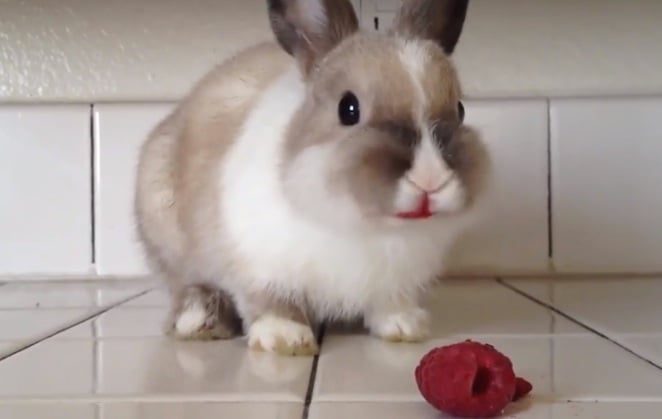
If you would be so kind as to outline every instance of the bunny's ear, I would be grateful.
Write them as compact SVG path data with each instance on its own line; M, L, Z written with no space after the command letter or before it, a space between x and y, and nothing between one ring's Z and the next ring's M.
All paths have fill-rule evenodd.
M358 30L358 21L352 5L348 0L267 0L270 21L272 29L278 42L283 49L298 60L302 69L306 73L312 69L313 65L345 38Z
M459 39L464 23L468 6L469 0L405 0L394 22L392 32L399 35L411 38L421 38L435 41L448 55L452 54Z

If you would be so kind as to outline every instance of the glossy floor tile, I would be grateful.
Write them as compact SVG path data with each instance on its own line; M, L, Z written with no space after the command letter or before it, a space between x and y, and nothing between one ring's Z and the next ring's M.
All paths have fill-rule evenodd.
M303 403L270 403L266 402L240 403L185 402L181 403L105 403L100 405L100 419L208 419L212 418L235 419L269 418L274 419L301 419L303 414Z
M432 321L432 336L436 338L445 338L454 336L493 335L524 335L560 333L585 333L585 330L572 323L565 321L551 311L543 309L533 301L521 297L497 282L489 280L454 280L440 283L435 290L429 303Z
M68 325L69 323L92 313L91 309L83 308L70 308L68 309L49 309L27 310L10 310L0 311L0 326L1 336L3 340L13 341L20 340L28 340L31 338L38 337L57 332Z
M47 281L37 282L13 282L4 284L0 289L0 310L17 309L64 308L85 308L111 305L139 294L156 286L153 281L144 279L136 279L134 280L106 280L64 281L55 283ZM154 295L161 295L163 292L155 292Z
M98 394L131 397L138 395L145 396L198 397L202 395L213 400L234 401L304 401L313 364L311 358L288 358L246 351L246 343L242 340L223 342L176 342L170 339L157 338L136 340L124 339L101 340L98 344Z
M96 407L93 403L85 404L78 404L62 402L55 402L51 403L38 403L24 404L4 403L0 404L0 417L4 418L21 419L34 419L38 418L61 419L89 419L96 418Z
M168 311L167 307L152 307L132 306L126 305L104 313L97 317L93 322L96 328L98 338L130 338L159 337L164 335L164 326Z
M646 400L662 398L662 373L645 362L598 337L570 335L571 336L527 337L518 336L506 337L490 337L472 336L473 339L490 343L510 357L517 373L532 382L536 394L543 394L555 400L592 401L632 398ZM327 337L319 363L315 393L316 401L418 401L422 399L416 387L413 372L420 358L433 347L454 343L459 339L445 339L433 340L424 345L398 345L377 343L369 337Z
M539 280L521 279L504 281L509 285L520 291L556 308L567 316L606 336L661 367L662 367L662 303L662 280L654 278L623 277L606 279L585 278L554 280Z
M108 326L103 317L115 315L112 311L94 320L71 329L76 331L70 339L54 338L40 343L0 362L0 400L4 397L15 399L69 399L102 398L175 399L200 398L218 401L266 401L303 402L307 389L312 366L312 358L289 358L247 351L244 340L208 342L177 341L161 336L154 326L162 320L155 312L154 323L133 321L130 317L131 309L118 309L130 333L121 333L121 328ZM79 337L91 329L95 336Z
M555 403L533 398L524 405L512 405L504 413L503 417L527 419L571 419L579 418L612 419L632 418L651 419L659 417L659 413L662 408L662 403L634 402L612 403L585 403L567 402ZM364 418L362 419L440 419L445 417L428 405L422 402L384 403L313 403L310 409L309 419Z
M564 312L589 325L600 329L611 334L632 333L662 333L662 281L650 278L625 278L618 279L570 279L535 281L523 279L506 281L511 285L556 307Z
M619 335L614 338L623 343L626 347L630 348L647 359L654 363L658 366L662 366L662 334L655 334L651 335Z
M432 316L434 320L433 339L423 344L396 344L384 343L367 336L351 336L332 334L325 336L318 367L315 394L317 400L383 401L388 400L414 401L422 400L415 385L413 371L421 357L432 348L468 339L490 343L510 357L518 374L530 380L537 392L559 400L595 400L618 399L625 397L662 398L662 374L643 361L549 310L522 297L496 283L471 282L446 284L439 287L433 300Z
M9 353L51 336L55 339L70 338L92 338L92 328L84 323L106 309L135 298L139 298L147 291L155 286L151 281L98 281L78 281L53 283L43 282L17 282L9 283L0 288L0 357L5 356Z
M206 419L213 417L228 419L272 418L277 419L298 419L302 417L303 403L243 403L193 402L137 402L133 403L121 402L112 403L108 402L94 403L61 403L47 402L45 403L18 403L0 404L0 417L16 419L35 419L40 418L61 419Z
M528 419L583 418L657 418L662 408L662 335L658 325L662 315L658 304L662 279L618 279L536 280L458 280L441 282L429 298L433 323L431 340L416 344L386 343L367 335L361 328L327 325L319 358L290 358L248 351L244 339L212 342L180 342L162 335L168 308L168 294L148 281L0 285L0 418L137 419L203 418L330 419L334 418L429 419L444 417L422 400L414 380L414 368L425 353L434 347L471 339L492 344L511 359L518 374L530 380L535 388L530 397L507 408L503 416ZM44 339L53 330L61 332Z

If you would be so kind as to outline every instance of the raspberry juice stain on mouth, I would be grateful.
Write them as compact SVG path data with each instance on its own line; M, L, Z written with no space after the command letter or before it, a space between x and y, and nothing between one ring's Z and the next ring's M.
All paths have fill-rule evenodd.
M413 211L403 212L397 213L397 217L403 219L425 219L430 217L434 214L430 210L430 202L428 194L424 194L421 199L417 208Z

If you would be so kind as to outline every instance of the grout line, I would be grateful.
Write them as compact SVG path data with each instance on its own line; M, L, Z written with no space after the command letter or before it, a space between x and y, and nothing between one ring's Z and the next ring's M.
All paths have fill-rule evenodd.
M96 143L96 122L94 104L90 104L90 109L90 184L91 216L90 220L91 224L91 262L93 266L96 262L96 182L96 154L97 150Z
M551 373L550 378L550 386L553 394L557 394L556 371L555 361L556 357L556 340L554 337L556 334L556 316L551 316L552 326L551 330L553 334L550 338L550 369Z
M22 345L6 353L0 355L0 362L8 358L26 350L48 339L84 323L119 306L131 301L146 294L153 289L148 289L139 293L118 301L110 305L101 308L88 314L72 323L67 324L44 334L33 341Z
M552 305L526 293L507 283L500 278L496 278L498 283L525 298L549 310L571 322L589 331L593 334L615 345L657 369L662 371L662 365L659 365L631 349L625 345L613 339L604 333L596 329L560 310Z
M553 266L553 215L552 211L553 207L553 193L552 186L553 188L552 171L552 147L551 108L551 102L549 98L546 100L547 114L547 159L547 179L548 195L547 199L548 221L547 219L548 227L548 256Z
M94 418L97 419L101 419L103 415L102 416L102 411L100 403L94 403Z
M304 404L302 419L308 419L310 406L312 402L314 389L316 382L317 371L320 355L321 357L322 345L326 330L326 325L322 324L320 327L318 342L319 352L313 359L311 371Z

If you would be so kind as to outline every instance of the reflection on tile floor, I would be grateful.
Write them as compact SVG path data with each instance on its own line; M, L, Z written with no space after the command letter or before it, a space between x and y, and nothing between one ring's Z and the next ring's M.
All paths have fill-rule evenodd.
M509 418L544 419L556 418L561 419L591 418L600 419L634 418L649 419L658 418L662 403L629 402L615 403L586 403L550 402L533 398L524 406L512 405L502 416ZM309 419L316 419L357 418L380 419L407 419L411 418L422 419L438 419L442 417L434 409L423 403L410 402L396 403L387 402L381 403L348 403L344 402L330 403L312 403L310 410Z
M219 342L176 342L161 335L168 302L167 294L150 283L134 281L38 284L12 283L0 287L0 412L0 418L53 418L82 419L267 418L287 419L380 418L432 419L441 417L419 396L412 373L421 356L434 347L470 338L491 343L511 358L518 374L527 378L535 385L532 397L511 406L504 416L529 419L572 418L658 418L662 403L662 280L627 278L620 280L579 279L575 280L460 280L443 282L430 301L434 324L431 340L418 344L388 344L347 328L330 327L325 334L319 359L281 357L247 351L243 339Z
M91 338L91 330L83 325L72 327L116 305L129 301L133 298L141 298L156 285L151 281L137 280L96 281L21 282L8 283L0 288L0 359L16 351L49 337L57 339L68 338Z
M121 402L45 403L18 404L14 403L0 404L0 417L16 419L39 419L43 418L54 419L200 419L220 418L225 419L242 419L265 418L282 419L301 418L303 413L303 405L299 403L289 403L257 402L245 403L229 402L225 403L200 401L202 402Z

